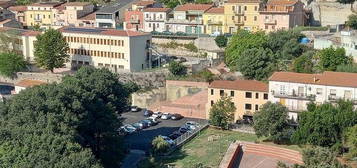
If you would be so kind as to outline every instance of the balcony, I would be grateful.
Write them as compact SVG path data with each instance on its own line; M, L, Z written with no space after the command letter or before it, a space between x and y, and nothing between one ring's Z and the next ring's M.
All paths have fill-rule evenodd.
M244 15L244 11L242 10L238 10L234 12L236 16L243 16Z
M37 22L41 22L43 20L40 18L34 18L34 21Z
M133 24L139 24L140 22L140 20L138 19L130 19L130 23Z
M144 21L155 22L163 22L166 20L163 18L155 18L149 17L144 19L146 20Z
M208 24L211 25L222 25L222 21L210 20L208 20Z
M244 25L244 21L240 20L234 20L234 23L237 25Z
M304 100L315 101L316 95L303 93L298 94L294 93L290 93L280 94L280 92L278 91L272 91L273 96L279 98L295 99Z
M193 24L191 25L203 24L202 20L193 20L189 21L191 20L181 19L170 19L165 23L174 24Z
M340 100L344 100L353 101L351 102L355 105L357 105L357 99L348 98L342 97L338 97L335 95L329 95L328 98L329 101L332 102L338 102Z
M277 21L272 19L265 19L264 22L264 24L272 25L276 25L277 23Z

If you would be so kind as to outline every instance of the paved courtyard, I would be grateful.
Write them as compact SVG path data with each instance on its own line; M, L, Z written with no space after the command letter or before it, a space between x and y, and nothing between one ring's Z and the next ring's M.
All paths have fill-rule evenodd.
M149 151L151 146L151 142L155 137L159 135L163 135L167 136L171 134L173 132L179 129L185 122L190 121L195 121L201 123L205 121L203 120L191 118L184 118L180 120L163 120L159 119L160 123L158 125L147 128L133 134L125 136L125 142L130 148L131 149L136 149L140 150ZM131 112L123 113L122 116L123 120L124 118L123 124L131 124L147 118L147 117L143 116L143 112L141 111L139 112Z

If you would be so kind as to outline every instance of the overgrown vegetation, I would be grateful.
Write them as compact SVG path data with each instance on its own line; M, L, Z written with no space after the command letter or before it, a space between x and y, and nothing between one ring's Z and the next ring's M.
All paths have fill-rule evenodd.
M295 27L294 30L297 31L301 31L299 32L304 31L326 31L330 28L326 27L316 26L317 27L313 26L298 26L300 27Z
M226 47L227 46L228 38L227 37L223 35L220 35L215 38L215 43L216 41L217 46L223 48L221 47Z
M169 67L168 68L170 72L173 76L183 76L187 74L187 68L180 62L173 61L169 63Z
M187 81L204 82L211 82L216 79L219 79L216 76L206 69L203 70L197 73L193 74L178 76L176 76L172 75L167 77L167 80L178 80Z
M336 69L337 72L344 72L357 73L357 64L355 63L351 63L353 64L342 65L338 65Z
M7 52L9 53L0 53L0 75L2 75L8 77L13 77L17 74L15 73L25 69L27 64L22 55L17 54L12 52Z
M178 43L175 41L171 41L171 42L164 44L160 44L161 47L165 48L169 48L176 49L181 47L186 49L190 51L191 52L198 52L198 48L193 44L195 43L182 44Z
M162 154L168 152L169 148L170 148L170 144L164 140L161 136L158 136L154 138L152 142L152 150L154 155L157 155Z

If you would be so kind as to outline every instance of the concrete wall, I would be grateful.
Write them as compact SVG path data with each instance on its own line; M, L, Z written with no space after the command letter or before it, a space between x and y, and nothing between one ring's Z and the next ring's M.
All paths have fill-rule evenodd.
M18 72L17 74L17 78L15 78L13 79L1 76L0 77L0 82L7 83L17 83L17 82L22 80L25 79L37 80L47 82L47 83L60 82L62 78L65 75L60 74L46 73L42 73L24 72Z
M166 92L166 97L168 101L172 101L184 96L191 95L195 94L205 89L207 89L209 84L205 82L199 82L181 81L175 81L167 80L166 83L166 88L167 94Z
M119 77L119 81L124 82L122 83L130 82L134 82L141 86L142 87L148 87L153 88L164 87L165 85L165 81L167 76L170 74L168 70L164 69L162 70L150 72L132 72L134 73L127 72L122 72L118 73Z
M164 37L152 36L152 43L155 44L166 44L174 41L180 44L185 44L194 43L195 39L196 38L168 38Z
M166 100L166 88L164 87L159 87L161 88L150 90L152 91L137 93L133 93L132 96L132 105L134 105L143 108L149 108L150 105Z

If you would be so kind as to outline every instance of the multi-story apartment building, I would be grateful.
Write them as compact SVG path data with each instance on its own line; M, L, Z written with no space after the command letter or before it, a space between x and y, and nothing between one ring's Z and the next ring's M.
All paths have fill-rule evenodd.
M170 8L147 8L145 9L144 10L144 31L147 32L155 31L160 32L166 31L167 29L165 26L165 21L166 21L171 10Z
M76 26L79 27L94 27L96 26L95 22L95 18L96 16L95 12L93 12L89 14L82 17L78 18L78 21Z
M224 5L224 13L227 19L226 20L226 24L224 30L224 32L229 33L233 33L237 31L239 29L243 29L253 31L257 31L259 28L259 9L261 4L260 0L228 0Z
M214 6L210 4L185 4L175 8L173 12L174 18L170 18L167 22L166 20L166 25L167 29L174 33L179 32L184 32L190 34L199 34L203 33L203 27L204 29L203 23L202 14Z
M245 118L251 118L254 112L258 111L260 107L268 101L268 85L264 83L259 81L249 80L240 80L232 81L218 80L211 83L208 88L208 101L207 108L206 117L209 118L209 112L213 104L220 100L222 96L226 96L231 97L231 100L234 104L236 108L234 115L234 121L236 121Z
M59 29L62 33L69 45L69 52L71 61L69 66L73 67L84 65L91 65L95 67L107 67L115 72L122 71L128 71L133 72L151 68L151 53L149 49L151 42L151 35L146 33L142 33L134 31L127 31L111 29L86 28L64 27Z
M152 7L154 5L155 1L141 1L134 3L131 8L130 8L125 11L124 21L124 29L127 30L143 31L144 29L144 25L143 10L148 7Z
M280 29L287 29L292 28L298 26L303 26L305 21L305 17L306 17L304 9L304 3L303 3L299 0L269 0L265 6L264 8L263 8L259 11L260 15L260 19L259 20L260 24L260 29L264 30L268 32L273 31Z
M27 10L27 6L12 6L7 9L12 12L13 14L14 12L15 18L18 22L22 23L23 26L27 26L26 24L25 11Z
M56 15L56 19L54 23L55 26L76 26L78 25L80 21L78 19L87 15L93 12L94 10L94 5L90 3L86 2L68 2L54 8Z
M224 25L226 24L226 18L224 14L224 8L222 7L215 7L206 11L203 15L204 33L207 34L223 34Z
M355 103L357 103L357 73L333 72L326 71L321 74L311 74L288 72L275 72L269 79L269 101L274 102L279 102L287 107L289 111L289 118L296 120L298 117L298 113L302 111L307 110L307 103L313 102L317 104L321 104L325 102L334 102L340 99L352 100Z
M27 6L27 9L25 13L26 23L26 25L31 27L37 25L41 26L39 27L47 28L53 25L56 21L56 12L55 8L61 5L63 3L55 2L48 2L44 3L38 3L32 4Z

